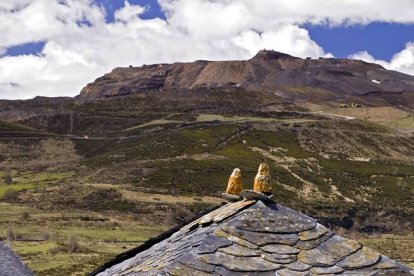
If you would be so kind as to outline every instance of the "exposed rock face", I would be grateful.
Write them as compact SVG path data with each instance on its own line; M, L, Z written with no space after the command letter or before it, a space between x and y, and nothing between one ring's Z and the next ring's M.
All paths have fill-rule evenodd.
M208 88L233 89L253 91L266 91L285 99L314 100L339 99L351 96L381 97L386 100L392 100L397 104L406 104L403 98L411 97L414 90L414 77L409 75L387 70L378 65L355 60L329 58L325 59L302 59L278 52L262 50L250 60L236 61L198 61L186 63L162 64L128 68L117 68L83 88L77 99L81 101L140 93L148 91L169 90L189 90L197 88ZM387 97L398 93L400 100L391 99Z
M137 248L134 252L130 252L120 255L119 259L90 275L225 275L321 275L325 274L360 275L410 275L409 268L363 246L357 242L336 235L313 219L307 216L285 207L273 204L266 204L260 201L244 200L239 202L226 205L191 223L158 243ZM312 242L312 247L305 249L300 245L305 242Z
M253 186L254 191L266 194L271 194L272 192L272 187L270 183L270 179L271 179L269 167L266 163L261 163L259 167L258 172L254 180L254 188Z

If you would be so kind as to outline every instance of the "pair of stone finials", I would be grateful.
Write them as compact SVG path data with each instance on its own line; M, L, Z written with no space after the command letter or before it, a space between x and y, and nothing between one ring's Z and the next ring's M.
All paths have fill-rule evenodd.
M227 187L226 192L222 194L223 198L229 201L237 201L242 199L248 197L253 194L261 194L266 196L271 197L272 193L272 187L269 180L271 180L269 166L265 163L261 163L259 167L258 172L254 180L253 191L249 190L244 190L243 185L241 170L239 168L235 168L230 176Z

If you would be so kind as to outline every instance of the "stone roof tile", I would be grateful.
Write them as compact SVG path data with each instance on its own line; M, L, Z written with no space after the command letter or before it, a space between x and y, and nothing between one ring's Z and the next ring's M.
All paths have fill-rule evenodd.
M26 276L33 275L33 274L30 270L13 251L9 246L2 242L0 242L0 276Z
M117 263L113 261L92 273L91 275L233 275L309 275L342 273L340 275L369 275L373 273L405 273L410 274L409 268L363 246L357 242L338 236L312 218L288 208L266 201L246 200L226 205L185 226L149 247L148 244L134 251L134 256L122 259Z

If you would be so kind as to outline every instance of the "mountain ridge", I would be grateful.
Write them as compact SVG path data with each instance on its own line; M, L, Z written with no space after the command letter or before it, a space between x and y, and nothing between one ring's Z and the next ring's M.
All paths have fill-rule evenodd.
M116 68L84 87L76 98L79 102L91 101L99 99L136 94L152 91L185 90L202 89L220 89L237 90L253 92L260 91L270 93L283 99L309 101L336 102L357 101L369 106L377 106L387 104L392 106L403 105L410 108L414 107L414 76L388 70L377 64L364 62L359 60L327 58L313 59L309 58L303 59L274 51L262 50L249 60L223 61L209 61L201 60L183 63L144 65L140 67ZM392 99L392 95L398 95L404 100Z

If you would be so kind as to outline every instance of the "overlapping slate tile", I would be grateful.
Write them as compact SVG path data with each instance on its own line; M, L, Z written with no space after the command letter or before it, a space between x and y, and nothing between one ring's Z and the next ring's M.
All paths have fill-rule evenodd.
M165 249L156 250L159 252L163 252L163 251L167 252L171 252L185 248L187 248L191 246L191 244L187 241L181 241L174 243L170 245L171 246Z
M316 227L316 221L306 216L287 208L282 208L274 209L270 206L266 206L263 202L257 202L255 205L241 212L237 218L237 223L236 228L243 230L255 232L280 233L296 233L312 229L312 228Z
M315 266L333 266L337 262L342 259L359 250L362 246L358 243L354 241L337 236L335 236L321 244L320 246L314 249L307 250L303 250L298 254L298 259L303 262Z
M296 255L282 255L276 254L262 253L260 256L266 260L276 263L281 264L288 264L296 261L297 259Z
M245 240L256 245L260 246L268 244L274 244L295 245L299 239L297 234L284 234L266 233L262 233L242 230L238 229L233 225L226 225L222 227L222 230L228 233Z
M237 214L237 213L255 203L254 201L244 200L233 203L230 203L223 206L201 217L187 225L183 227L180 231L187 232L192 230L190 229L195 229L199 226L207 227L205 225L209 225L214 222L218 223L219 222Z
M278 276L307 276L311 274L307 271L302 272L298 271L294 271L286 268L279 270L277 270L275 275Z
M162 272L158 272L160 273L156 275L167 275L180 276L184 275L201 276L209 276L214 275L214 274L207 272L201 271L187 266L181 263L175 263L173 264L172 264L168 267ZM164 273L166 274L161 274Z
M355 253L350 255L344 259L337 263L337 265L344 269L355 269L362 268L374 265L375 264L379 261L381 257L380 254L372 250L365 247L363 247L363 248Z
M129 275L138 276L156 276L161 275L159 276L169 275L166 273L167 272L161 273L158 271L147 271L143 272L128 272L128 274L123 274L123 273L116 276L131 276Z
M397 261L392 260L385 256L381 255L379 262L373 266L373 268L378 269L387 269L399 267L398 266L396 262Z
M204 225L204 224L208 224L214 222L219 222L235 214L241 210L255 203L255 201L245 200L237 202L236 203L228 204L218 209L211 212L203 217L199 220L199 224Z
M185 242L192 245L200 243L204 241L208 235L209 234L204 233L202 234L198 234L194 233L193 235L187 236L180 240L181 242Z
M297 255L295 254L283 254L271 253L263 252L260 254L265 255L269 255L273 257L273 258L280 259L293 259L297 258Z
M329 229L328 229L324 226L318 223L314 229L313 227L313 229L301 232L298 235L299 239L302 241L314 240L319 238L323 236L329 232Z
M213 265L217 265L225 268L232 271L256 272L269 271L279 269L283 265L270 262L260 257L238 257L227 254L220 252L216 252L213 254L207 254L199 255L198 258L202 261Z
M286 254L296 254L300 252L300 250L294 247L286 245L274 244L267 244L269 245L262 246L261 249L262 250L269 253Z
M242 246L249 247L247 248L254 249L258 249L258 246L255 245L245 240L238 237L232 235L228 233L223 231L221 228L217 228L213 233L217 236L220 237L225 238Z
M195 253L200 254L211 253L215 252L218 248L232 245L234 243L233 242L227 239L212 235L208 235L204 240L204 242L199 246L195 249Z
M336 274L340 273L344 271L345 270L337 266L332 266L330 267L314 267L310 269L311 274L323 275L330 274Z
M251 190L244 190L241 192L241 196L246 199L251 200L257 200L268 204L272 204L276 206L275 201L270 197L262 193Z
M217 266L215 272L217 275L228 276L276 276L275 271L256 272L246 272L232 271L227 269L223 267Z
M378 276L380 271L381 270L377 270L369 268L370 269L361 269L346 271L345 271L339 275L343 276ZM385 274L383 275L392 276L401 276L401 274Z
M298 271L303 272L308 270L313 267L309 265L302 262L298 260L296 261L291 263L284 266L287 268L294 271Z
M317 247L324 242L334 236L334 233L330 232L317 239L312 240L304 241L299 240L295 246L297 248L303 250L307 250L312 249Z
M231 246L219 248L218 251L221 252L232 255L237 256L243 257L247 257L260 256L260 252L259 254L258 250L253 250L247 247L241 246L238 244L235 243L231 245Z
M213 265L208 264L204 262L202 262L197 258L195 254L191 253L188 253L178 259L178 262L190 268L205 272L206 273L213 273L215 269L215 266Z

